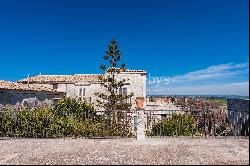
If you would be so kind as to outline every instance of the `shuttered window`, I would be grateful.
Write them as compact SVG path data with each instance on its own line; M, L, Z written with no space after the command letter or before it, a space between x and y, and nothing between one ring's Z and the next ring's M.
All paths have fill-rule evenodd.
M84 97L85 95L85 88L81 88L83 87L79 88L79 97Z
M126 96L127 94L127 88L120 88L119 91L119 95ZM126 103L127 103L127 99L125 99L121 102Z

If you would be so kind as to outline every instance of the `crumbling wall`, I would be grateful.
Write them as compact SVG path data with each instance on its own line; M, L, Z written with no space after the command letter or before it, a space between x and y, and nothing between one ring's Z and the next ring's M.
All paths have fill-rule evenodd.
M60 93L56 93L38 92L20 91L0 91L0 105L20 105L35 106L41 104L41 102L53 103L53 99L56 98L63 98L64 96L64 95Z

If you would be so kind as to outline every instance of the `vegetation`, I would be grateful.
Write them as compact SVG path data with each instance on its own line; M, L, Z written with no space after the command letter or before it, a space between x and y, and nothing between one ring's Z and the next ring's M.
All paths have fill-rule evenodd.
M108 121L102 116L97 114L93 107L89 104L85 102L79 102L74 99L67 98L63 99L57 103L54 109L50 107L34 108L22 108L19 112L14 112L9 108L6 109L5 112L0 115L0 136L5 137L25 137L48 138L71 137L85 137L89 138L94 137L109 137L116 136L127 137L132 136L128 128L114 121Z
M105 76L106 77L101 77L101 84L103 88L104 86L105 92L103 93L96 93L96 94L101 100L97 100L99 106L106 109L107 110L123 110L128 109L131 107L131 103L125 102L123 101L126 101L133 96L133 93L130 93L129 95L121 93L121 91L120 91L125 84L125 80L120 80L118 81L116 77L117 77L120 72L125 71L126 71L125 64L120 64L120 67L118 67L119 63L122 54L119 49L119 47L115 39L112 39L109 44L108 47L109 48L105 51L106 55L102 58L106 61L106 65L104 64L100 65L100 69L104 70Z
M223 99L217 98L219 99L208 99L211 101L216 103L221 106L227 106L227 100L222 98Z
M133 96L133 93L127 94L120 91L125 84L125 80L117 80L117 76L121 71L126 71L125 64L119 64L122 54L116 41L112 39L109 44L106 54L103 58L108 63L104 65L99 66L105 73L105 77L101 77L101 84L104 88L106 92L95 94L102 100L98 100L98 105L107 110L104 115L98 115L93 106L86 102L80 102L72 98L66 98L59 101L54 108L48 106L39 108L22 108L17 112L12 111L12 108L6 108L5 112L0 114L0 136L17 137L36 137L40 138L75 137L96 137L119 136L125 137L132 136L130 131L129 120L124 118L125 117L123 112L118 112L114 113L114 110L129 110L132 104L125 101Z
M78 102L76 99L72 98L64 98L66 99L59 100L56 105L55 108L55 113L61 116L65 116L72 115L78 118L91 119L92 121L96 121L100 122L100 119L101 117L97 115L96 111L94 109L93 105L90 104L85 101L81 102Z
M171 118L163 120L157 123L153 124L152 129L151 131L146 131L146 135L151 136L177 136L191 136L192 134L195 135L199 135L200 133L199 129L196 128L196 122L194 118L190 116L186 115L178 114L173 114L173 115Z

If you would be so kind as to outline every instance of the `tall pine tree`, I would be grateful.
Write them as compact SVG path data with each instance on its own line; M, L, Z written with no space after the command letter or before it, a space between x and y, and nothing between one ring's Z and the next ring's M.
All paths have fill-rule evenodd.
M120 50L119 51L119 46L115 39L112 39L109 44L107 50L105 51L106 55L104 55L103 59L104 59L106 63L99 66L104 72L104 77L101 77L101 86L106 90L102 93L96 93L96 95L102 100L97 100L98 106L99 106L106 109L107 110L127 110L131 108L131 103L127 102L133 96L133 93L128 94L130 95L125 94L121 94L121 88L124 87L125 83L125 79L121 80L117 80L117 76L122 72L126 71L125 64L119 64L121 57L122 54Z

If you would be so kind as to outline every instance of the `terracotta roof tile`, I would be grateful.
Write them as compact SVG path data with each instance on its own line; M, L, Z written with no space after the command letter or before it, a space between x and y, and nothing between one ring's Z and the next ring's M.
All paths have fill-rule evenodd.
M129 73L146 73L146 71L144 70L132 70L128 69L124 72Z
M42 92L40 91L47 92L58 92L50 88L40 85L30 85L18 83L6 81L0 80L0 89L9 90L17 90L32 91L38 91Z
M41 75L35 76L28 78L23 79L16 82L23 83L27 83L28 81L31 83L71 83L88 82L98 82L102 79L99 77L103 77L103 75L101 74L77 74L73 75ZM124 72L121 73L146 73L146 71L144 70L130 70L128 69Z
M74 75L40 75L28 78L23 79L18 81L20 83L27 83L29 81L31 83L71 83L86 82L96 82L100 81L100 77L102 77L102 75L100 74L76 74Z

